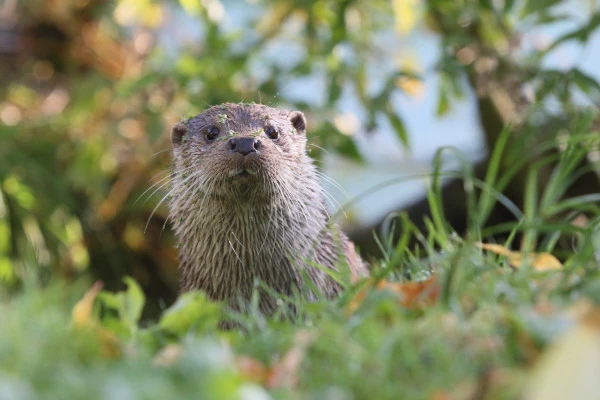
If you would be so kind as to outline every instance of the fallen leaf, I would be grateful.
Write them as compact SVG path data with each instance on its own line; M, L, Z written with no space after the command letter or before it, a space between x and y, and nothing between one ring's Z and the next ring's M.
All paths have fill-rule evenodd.
M386 281L382 281L376 286L380 289L387 289L399 294L401 297L401 304L407 308L413 308L419 306L434 304L440 292L440 286L436 275L433 275L424 281L416 282L411 282L397 283Z
M406 282L400 283L383 280L376 282L373 280L367 283L351 300L346 311L348 315L355 312L371 290L388 290L400 295L400 304L407 308L415 308L433 304L438 298L440 291L440 286L437 275L434 275L423 281L417 282Z
M533 268L537 271L559 270L563 268L562 264L554 255L547 253L529 253L527 256L527 263L533 266ZM509 264L515 268L521 268L524 263L524 255L520 252L510 250L501 245L495 244L476 243L476 246L484 250L490 251L496 254L502 255L507 257Z
M362 303L366 297L367 293L371 290L373 290L373 281L370 281L353 296L348 305L346 309L346 315L348 316L354 313L359 307Z
M75 328L81 330L86 330L91 331L98 335L101 345L101 350L104 357L109 358L116 358L122 354L121 344L118 338L111 332L104 328L93 318L92 313L94 301L103 286L102 282L96 282L84 295L76 304L73 308L72 313L72 323Z
M238 356L235 361L236 366L238 371L241 375L249 380L260 383L262 383L267 380L268 374L268 369L259 361L250 357L246 356Z
M279 388L292 389L296 387L298 383L298 370L303 360L307 348L316 338L315 334L306 330L299 330L294 337L294 343L291 349L278 361L268 371L265 384L267 388Z

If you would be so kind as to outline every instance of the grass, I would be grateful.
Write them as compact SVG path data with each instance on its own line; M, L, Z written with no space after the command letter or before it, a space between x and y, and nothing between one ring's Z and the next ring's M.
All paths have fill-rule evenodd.
M524 211L519 210L500 194L520 170L517 166L504 176L498 176L509 136L508 130L497 142L485 180L477 181L467 162L458 174L464 180L470 213L467 233L460 236L447 225L441 203L440 176L443 149L436 158L429 196L432 218L426 221L427 230L421 231L404 215L389 219L387 234L379 238L384 258L373 267L372 276L401 283L407 275L419 280L436 275L440 291L432 300L407 304L395 290L379 290L364 281L349 287L339 299L298 305L299 319L266 318L255 311L237 317L244 329L224 332L217 328L224 309L197 292L184 295L156 321L139 321L145 298L133 280L127 280L128 290L121 293L100 293L92 304L77 303L89 287L84 281L69 286L57 280L45 287L30 287L17 294L0 296L0 399L160 399L171 398L230 399L306 398L323 399L511 399L526 396L536 400L536 379L558 361L553 355L566 337L586 326L600 338L597 305L600 300L600 212L596 195L565 199L564 195L593 134L573 135L554 158L543 158L529 169ZM494 239L494 233L503 233L507 247L520 248L526 253L536 251L559 253L564 270L540 273L528 263L515 271L504 258L481 250L475 243ZM513 224L499 227L485 227L487 216L498 201L522 217ZM537 168L550 162L556 163L546 187L539 191ZM576 354L563 369L575 370L586 364L579 352L566 348L567 354ZM551 384L584 386L557 373ZM403 228L397 245L390 240L392 230ZM589 346L590 357L600 357L597 347ZM412 249L407 245L413 237L420 245ZM513 239L522 233L521 245ZM570 223L579 215L578 224Z

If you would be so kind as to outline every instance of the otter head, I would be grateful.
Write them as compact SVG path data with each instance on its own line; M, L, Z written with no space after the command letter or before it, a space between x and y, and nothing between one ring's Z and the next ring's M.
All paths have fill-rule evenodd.
M175 178L189 186L195 186L202 192L224 196L229 194L238 196L243 193L269 194L285 183L293 182L299 166L310 162L306 154L306 119L300 111L288 111L255 104L227 104L214 106L190 119L177 123L171 131L171 137L175 159Z

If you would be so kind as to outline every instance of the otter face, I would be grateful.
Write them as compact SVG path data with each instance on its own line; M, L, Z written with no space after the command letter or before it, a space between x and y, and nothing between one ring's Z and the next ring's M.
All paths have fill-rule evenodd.
M180 122L173 127L171 134L174 156L175 178L181 182L186 181L204 192L209 191L214 194L224 195L228 193L237 194L241 191L267 192L276 188L283 182L293 182L294 172L299 166L310 162L306 153L306 121L304 115L296 110L292 112L254 104L250 105L226 103L218 106L214 106L185 122Z

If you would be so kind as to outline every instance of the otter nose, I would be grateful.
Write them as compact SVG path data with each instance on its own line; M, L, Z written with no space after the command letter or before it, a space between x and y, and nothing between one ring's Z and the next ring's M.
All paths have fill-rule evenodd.
M251 137L238 137L234 138L231 138L228 143L230 150L240 153L245 156L253 152L258 151L261 147L261 142L257 138Z

